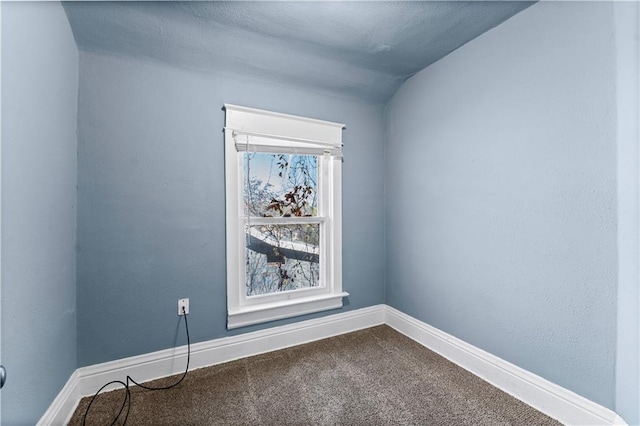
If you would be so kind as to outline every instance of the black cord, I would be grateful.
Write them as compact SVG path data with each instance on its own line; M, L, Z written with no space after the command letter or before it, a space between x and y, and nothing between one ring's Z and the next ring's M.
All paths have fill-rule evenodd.
M153 387L138 383L131 377L127 374L126 382L115 380L103 385L93 396L83 416L83 426L86 426L86 418L93 403L102 390L113 384L119 384L124 386L126 392L124 400L118 413L112 422L111 426L115 425L122 414L126 405L127 409L124 419L123 426L126 424L130 412L131 402L131 397L130 384L132 383L144 389L152 391L170 389L180 384L186 376L188 372L190 360L190 340L187 317L189 315L184 312L184 306L183 308L183 315L185 320L185 324L187 339L187 344L188 352L186 368L181 378L175 383L167 386L159 387Z

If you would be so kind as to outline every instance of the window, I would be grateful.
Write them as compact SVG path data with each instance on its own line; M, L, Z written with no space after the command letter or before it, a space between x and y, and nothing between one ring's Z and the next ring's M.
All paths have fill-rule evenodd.
M227 249L227 297L229 329L299 315L342 307L342 298L349 295L342 291L341 222L342 124L311 119L226 104L225 142Z

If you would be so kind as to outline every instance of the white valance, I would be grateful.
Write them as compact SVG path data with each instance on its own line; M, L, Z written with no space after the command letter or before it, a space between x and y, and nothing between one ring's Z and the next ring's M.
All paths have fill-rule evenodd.
M342 156L342 134L343 124L278 113L233 105L225 104L226 114L226 121L225 132L230 132L237 151L252 151L299 154Z

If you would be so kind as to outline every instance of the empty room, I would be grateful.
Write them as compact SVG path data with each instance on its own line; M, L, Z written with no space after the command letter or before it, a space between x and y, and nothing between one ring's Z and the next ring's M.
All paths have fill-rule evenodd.
M2 425L281 425L573 425L640 424L640 92L639 3L635 1L238 1L4 2L0 2L1 94L0 421Z

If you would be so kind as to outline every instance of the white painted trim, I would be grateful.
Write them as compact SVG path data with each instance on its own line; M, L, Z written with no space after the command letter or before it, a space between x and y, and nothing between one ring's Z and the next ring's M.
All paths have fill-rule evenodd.
M38 422L36 426L61 425L66 425L69 421L79 401L78 394L78 370L75 370L71 375L67 382L43 416Z
M243 134L263 135L268 137L287 138L294 140L301 140L316 141L341 146L342 142L342 129L346 128L344 124L264 110L229 104L224 104L226 119L225 129L234 130Z
M626 425L625 421L612 411L549 381L386 305L377 305L369 307L287 325L194 344L191 348L191 369L201 368L310 342L383 324L387 324L396 330L474 374L500 389L564 424L571 425ZM186 361L187 346L155 352L77 369L37 425L67 425L81 397L93 395L103 384L113 380L124 380L128 374L141 383L182 372Z
M379 325L384 323L384 304L369 307L287 325L193 344L191 348L190 370L201 368L263 353L269 352ZM124 380L128 374L141 383L179 373L183 371L186 361L187 349L185 345L176 348L159 351L77 369L37 425L62 425L68 423L81 397L93 395L103 384L113 380Z
M225 104L226 115L224 132L225 146L227 293L227 328L231 329L311 313L341 308L343 303L342 298L349 295L342 290L342 161L340 157L321 155L329 145L341 152L343 124ZM322 174L318 185L320 229L320 285L303 291L279 292L253 297L246 296L246 230L249 220L244 217L244 203L242 197L244 183L242 156L237 149L236 133L274 137L272 144L290 148L288 141L297 141L292 147L318 144L319 165L318 172ZM257 223L280 223L283 219L260 218ZM260 152L260 143L255 148Z
M348 297L348 293L344 292L337 294L330 294L320 295L302 299L294 299L269 303L258 304L251 306L242 307L235 311L229 311L228 316L227 328L232 329L265 322L328 310L341 308L343 305L343 297Z
M571 425L622 425L627 424L616 413L579 395L459 339L386 305L385 310L385 323L396 330L474 374L500 389L564 424Z

